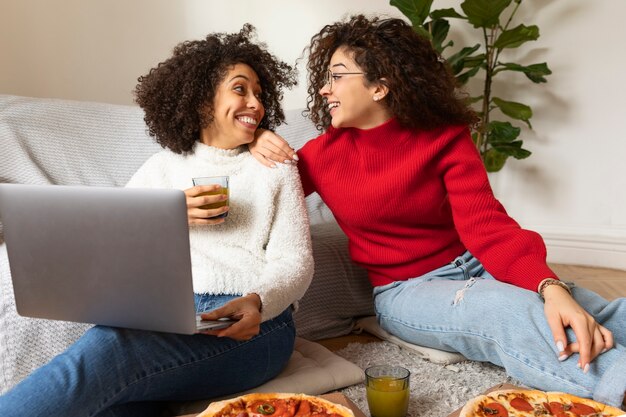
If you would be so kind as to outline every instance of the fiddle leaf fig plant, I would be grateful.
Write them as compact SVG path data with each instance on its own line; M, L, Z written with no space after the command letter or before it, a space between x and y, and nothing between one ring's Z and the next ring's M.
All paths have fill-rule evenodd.
M525 159L532 153L523 147L523 142L519 137L521 130L509 121L495 120L491 113L497 108L502 115L511 120L524 123L532 130L531 120L533 113L531 107L525 104L496 96L493 90L495 77L504 72L516 72L524 74L532 83L545 83L547 75L552 73L545 62L528 65L501 61L501 54L504 50L517 48L530 41L539 39L539 28L535 25L528 26L521 24L513 27L513 20L523 0L465 0L460 3L461 12L451 8L432 10L433 0L391 0L389 4L400 10L410 21L416 32L430 39L433 46L448 62L459 84L464 85L474 77L479 77L482 82L482 90L479 95L469 97L469 101L476 111L480 120L473 128L472 137L479 151L488 172L500 171L508 158ZM448 53L455 43L448 39L451 20L464 22L480 33L482 41L471 46L465 46L453 53Z

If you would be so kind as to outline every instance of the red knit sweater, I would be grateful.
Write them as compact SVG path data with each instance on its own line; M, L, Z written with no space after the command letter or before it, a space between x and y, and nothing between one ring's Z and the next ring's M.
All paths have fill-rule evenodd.
M480 260L486 270L499 280L534 291L542 279L556 276L546 264L546 250L542 239L537 233L523 229L510 217L492 193L484 167L467 128L455 126L428 131L419 131L402 128L394 118L382 125L368 130L331 128L324 134L306 144L298 153L300 160L298 164L305 194L317 192L332 211L340 226L349 238L349 253L354 262L366 268L372 284L376 286L420 276L453 261L467 249Z

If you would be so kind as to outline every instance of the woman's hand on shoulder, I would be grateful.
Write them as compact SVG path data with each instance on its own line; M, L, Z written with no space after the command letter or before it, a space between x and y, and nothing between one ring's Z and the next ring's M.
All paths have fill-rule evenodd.
M258 129L255 133L255 140L248 145L251 154L261 163L266 166L274 168L277 163L293 163L297 162L298 158L296 153L283 138L270 130L262 129Z
M593 317L578 304L565 288L555 285L550 285L544 289L543 293L545 301L544 311L549 325L552 331L555 343L559 351L559 360L563 361L575 352L579 353L578 366L585 372L589 370L589 365L597 356L614 347L614 339L611 331L597 323ZM577 337L575 342L568 342L565 331L566 327L571 327Z
M215 216L228 212L229 208L227 205L216 208L206 208L205 205L213 204L225 201L228 197L222 193L210 195L206 193L214 193L222 187L216 184L214 185L209 185L195 186L185 190L188 220L189 225L214 225L224 223L225 217L215 218Z
M260 311L261 307L261 298L256 294L249 294L232 300L221 307L210 312L201 314L202 319L209 320L216 320L220 318L227 317L238 321L225 329L217 330L203 331L200 333L222 337L227 337L241 341L249 340L260 332L260 327L262 316Z

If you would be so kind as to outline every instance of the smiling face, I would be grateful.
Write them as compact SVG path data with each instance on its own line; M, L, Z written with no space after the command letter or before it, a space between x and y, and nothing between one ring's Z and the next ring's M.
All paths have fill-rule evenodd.
M259 79L255 71L246 64L238 63L228 69L226 74L217 88L213 102L213 121L201 131L201 141L208 145L224 149L233 149L241 145L254 141L254 133L265 114L264 107L260 100L261 86Z
M359 67L353 58L353 54L345 48L338 48L331 57L329 69L333 75L332 87L327 83L319 92L326 100L330 114L332 118L331 123L333 127L338 128L354 127L361 129L369 129L380 125L389 119L391 115L384 104L384 98L388 91L385 86L377 82L369 84L364 74L354 74L340 75L344 73L364 73L365 71Z

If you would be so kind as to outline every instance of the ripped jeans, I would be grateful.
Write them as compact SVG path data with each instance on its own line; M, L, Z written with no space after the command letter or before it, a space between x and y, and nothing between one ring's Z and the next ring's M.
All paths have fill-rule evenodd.
M451 263L419 277L374 288L375 307L379 323L383 329L410 343L463 354L467 359L489 362L504 367L509 375L529 386L548 391L562 391L585 397L590 397L617 407L621 406L626 388L626 297L609 302L595 293L583 288L572 286L572 294L576 301L601 324L613 332L616 346L593 360L587 374L577 367L578 353L560 363L552 334L545 317L543 301L537 293L495 280L470 253L466 252ZM575 340L575 334L567 328L568 341Z

